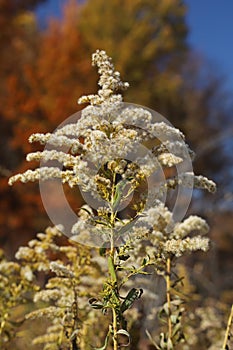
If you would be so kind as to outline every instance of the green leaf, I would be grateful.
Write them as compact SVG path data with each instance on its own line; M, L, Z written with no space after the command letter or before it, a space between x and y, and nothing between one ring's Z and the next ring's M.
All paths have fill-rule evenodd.
M121 311L122 313L131 307L135 300L139 299L141 296L143 292L143 290L141 289L132 288L127 295L121 306Z
M177 335L178 331L179 333L181 329L181 323L177 323L173 328L172 335L173 337Z
M146 266L144 265L148 264L149 260L150 262L150 257L148 254L146 258L145 256L142 262L142 266Z
M128 231L133 227L134 227L138 219L142 217L144 215L139 215L137 216L128 223L121 228L122 229L116 230L115 234L119 235L120 236L124 234L124 233Z
M95 298L91 298L90 300L89 298L89 303L92 308L95 309L102 309L104 306L102 303L98 302L99 301Z
M99 304L95 303L97 304L94 303L90 305L92 306L91 307L94 309L102 309L103 308L103 304Z
M147 261L145 257L142 262L142 266L145 266Z
M116 281L117 280L116 275L115 269L112 257L110 256L108 256L108 266L111 277L113 281Z
M99 248L99 252L100 256L104 257L106 254L107 248L103 246Z
M103 218L99 216L92 216L91 220L92 224L96 224L96 223L109 227L111 227L109 223Z
M125 179L124 179L118 182L115 187L115 192L113 200L113 210L116 211L117 211L118 208L121 201L124 196L123 194L124 190L125 189L127 185L128 185L132 186L131 181L133 178L134 177L130 177Z

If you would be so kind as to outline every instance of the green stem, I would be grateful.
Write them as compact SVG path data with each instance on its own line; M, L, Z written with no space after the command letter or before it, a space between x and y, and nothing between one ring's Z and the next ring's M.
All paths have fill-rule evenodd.
M114 308L112 308L113 320L113 348L114 350L118 350L118 346L117 333L117 317L116 312Z
M117 282L117 277L115 269L114 260L114 254L115 250L114 246L111 250L110 254L108 257L108 266L109 272L111 279L112 288L114 288L114 293L117 286L116 287ZM118 349L117 332L118 331L117 326L117 315L116 311L114 307L112 307L112 322L113 340L113 349L116 350Z
M109 276L110 274L112 288L114 288L114 293L118 296L117 276L115 268L115 257L114 236L114 229L112 229L110 239L110 249L108 257L108 264ZM113 346L113 350L118 350L118 346L117 333L118 330L117 325L117 315L115 307L113 305L112 310L112 318ZM113 207L114 206L115 188L116 175L114 172L113 177L113 182L111 198L111 208L112 210L110 220L111 227L114 228L116 216L117 213L114 212Z

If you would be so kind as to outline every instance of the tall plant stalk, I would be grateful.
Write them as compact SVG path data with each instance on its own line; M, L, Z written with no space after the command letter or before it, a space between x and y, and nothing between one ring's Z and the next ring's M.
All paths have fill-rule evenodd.
M115 249L116 248L112 247L110 253L108 257L108 265L109 273L111 280L111 284L113 289L113 293L118 297L118 295L116 295L116 292L118 292L117 281L117 277L115 269L115 265L114 258ZM113 342L113 346L114 350L117 350L118 348L117 333L118 330L117 325L117 315L115 307L115 303L112 307L112 324Z
M167 305L168 313L167 317L168 333L168 338L171 339L172 339L172 331L171 312L171 261L170 257L168 257L166 263L166 278L165 276L166 284L166 291Z
M104 255L107 261L98 295L89 299L89 305L94 309L100 309L104 315L109 309L112 318L110 322L104 344L99 350L106 350L109 345L109 339L112 335L113 350L118 350L122 346L127 347L130 343L130 328L127 324L128 312L125 314L142 295L143 289L130 286L130 279L139 275L148 273L146 267L153 266L156 272L164 275L166 286L166 302L161 310L167 324L167 332L160 334L161 339L157 349L162 350L175 349L184 338L181 324L182 306L183 301L173 293L180 279L174 282L170 275L177 259L185 253L199 250L208 251L209 239L203 236L208 232L208 226L204 219L197 216L191 216L181 222L176 222L164 198L167 191L172 191L180 186L191 188L195 187L213 192L217 189L213 181L201 176L194 176L191 166L183 172L173 176L173 172L168 171L162 182L152 179L159 169L169 170L184 162L192 163L192 152L184 141L184 135L164 120L157 119L156 113L140 106L124 104L120 92L128 88L128 83L121 81L120 75L105 52L97 50L92 57L93 64L97 66L100 76L98 93L81 97L78 102L91 104L81 112L81 116L76 123L68 123L59 128L52 134L34 134L29 138L29 142L38 142L49 145L45 150L28 154L27 161L41 161L41 167L11 177L8 184L13 185L17 180L22 182L52 179L61 179L59 186L65 183L72 189L78 187L91 194L90 198L101 199L101 204L96 208L91 201L80 209L71 231L73 239L82 244L92 246L98 246L101 257ZM72 273L72 268L78 264L76 259L68 268L56 263L55 270L57 277L74 278L74 289L75 303L77 298L75 284L80 276ZM129 199L128 214L126 218L120 219L118 214L121 210L121 204ZM78 320L78 310L74 309L77 321L73 326L73 342L77 347L76 335L80 334ZM148 199L142 188L148 181ZM149 150L145 145L150 144L153 140L156 146ZM58 161L59 166L50 166L51 160ZM48 300L51 291L47 289L44 294ZM127 341L122 345L119 337L126 337ZM34 241L30 253L34 260ZM42 191L43 199L47 198L48 192ZM130 197L135 191L135 198ZM193 235L193 230L199 234ZM167 227L172 229L167 232Z

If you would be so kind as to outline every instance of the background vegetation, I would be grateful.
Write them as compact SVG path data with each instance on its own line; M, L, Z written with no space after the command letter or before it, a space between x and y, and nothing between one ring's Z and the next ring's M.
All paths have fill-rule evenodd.
M191 209L192 213L199 213L207 219L211 227L212 249L202 262L202 255L198 256L198 261L190 258L186 263L201 300L213 305L217 299L222 306L230 303L233 284L232 269L233 222L232 209L232 154L230 138L232 127L232 99L225 92L223 79L216 71L212 71L205 59L196 56L187 44L188 29L185 18L186 10L183 1L119 0L106 1L102 0L90 0L78 5L77 1L67 0L61 20L51 19L47 27L42 29L37 22L33 11L39 3L47 0L0 0L0 19L1 27L0 44L1 48L0 65L0 116L1 120L0 137L0 243L8 257L12 257L19 246L24 244L38 232L48 226L49 222L40 199L38 185L28 184L26 189L20 184L12 189L7 186L8 177L13 173L22 172L26 167L24 161L26 152L33 149L26 141L29 135L35 132L51 131L62 121L80 108L76 103L77 97L96 90L96 77L90 61L91 53L98 48L106 50L113 59L117 68L132 86L125 95L125 101L146 105L162 114L185 133L190 144L197 153L195 164L195 171L213 178L218 184L218 193L214 199L195 193L195 203Z

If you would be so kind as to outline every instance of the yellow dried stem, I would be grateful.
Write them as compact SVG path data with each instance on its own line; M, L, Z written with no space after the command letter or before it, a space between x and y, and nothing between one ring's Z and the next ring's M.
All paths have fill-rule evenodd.
M225 335L224 341L223 345L222 350L226 350L228 349L228 345L227 344L230 336L230 332L232 323L233 315L233 305L232 303L231 311L229 316L226 330Z

